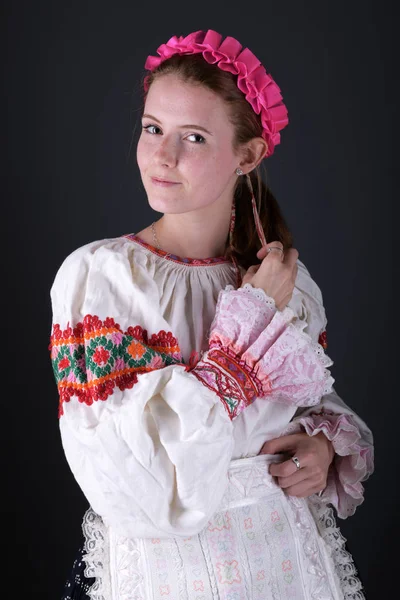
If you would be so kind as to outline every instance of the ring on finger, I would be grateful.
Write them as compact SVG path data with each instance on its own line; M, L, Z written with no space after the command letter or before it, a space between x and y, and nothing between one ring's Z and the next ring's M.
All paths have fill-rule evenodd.
M294 463L296 466L297 470L299 470L301 468L299 459L295 456L291 458L291 459Z

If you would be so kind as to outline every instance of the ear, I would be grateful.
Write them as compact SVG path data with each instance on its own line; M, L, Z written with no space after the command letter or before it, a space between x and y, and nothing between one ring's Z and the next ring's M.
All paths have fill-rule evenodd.
M243 171L245 175L246 174L253 170L262 161L265 156L268 149L268 145L266 141L261 137L255 137L248 142L243 145L240 152L241 158L240 167Z

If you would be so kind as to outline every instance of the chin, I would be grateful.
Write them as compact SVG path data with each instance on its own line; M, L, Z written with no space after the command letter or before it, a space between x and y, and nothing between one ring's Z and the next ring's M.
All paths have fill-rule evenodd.
M166 214L177 214L182 213L187 211L187 207L188 206L184 207L184 203L178 200L165 198L161 198L152 194L147 195L149 205L154 211Z

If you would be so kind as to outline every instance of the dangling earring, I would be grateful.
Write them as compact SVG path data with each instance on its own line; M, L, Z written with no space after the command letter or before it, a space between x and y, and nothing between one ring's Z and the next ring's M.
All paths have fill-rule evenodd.
M236 211L235 208L235 198L234 196L232 203L231 214L229 232L229 245L233 251L233 234L235 226ZM239 176L240 176L244 174L243 170L240 167L236 168L235 173Z
M231 211L230 223L229 230L229 245L232 250L233 250L233 234L235 226L236 213L235 206L235 197L233 197Z
M250 176L249 174L246 174L246 179L249 190L251 195L251 199L253 211L254 220L257 232L260 242L263 248L267 243L261 222L258 212L254 196L254 192Z
M235 219L236 215L235 206L235 196L233 199L231 211L231 215L229 231L229 244L232 250L233 250L233 234L235 226ZM237 167L235 171L236 175L240 176L244 174L243 170L239 167Z
M235 227L236 214L235 199L235 194L232 201L230 222L229 229L229 247L231 251L231 259L234 265L236 271L237 283L237 288L241 287L242 279L240 269L237 261L233 253L234 248L233 247L233 235ZM241 168L237 167L235 173L239 176L244 174Z

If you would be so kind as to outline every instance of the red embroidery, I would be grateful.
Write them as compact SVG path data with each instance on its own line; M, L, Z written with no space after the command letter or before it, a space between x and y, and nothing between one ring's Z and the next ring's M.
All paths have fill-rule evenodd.
M128 239L132 240L156 254L162 257L167 260L174 262L192 266L200 266L200 267L218 264L222 264L231 262L229 258L225 258L224 256L201 259L182 257L169 253L168 253L149 244L140 238L135 234L128 234L123 236Z
M318 342L318 343L326 350L328 346L327 339L327 335L326 330L322 332L321 333L319 337Z
M222 349L214 347L207 354L205 360L200 360L196 365L192 372L204 385L218 394L228 414L231 419L235 418L244 408L252 403L258 394L258 389L262 389L255 372L249 373L249 367L227 348Z
M117 388L122 391L133 387L137 380L139 374L162 368L170 364L182 364L181 350L176 339L171 332L161 331L148 337L147 331L140 326L130 327L124 332L118 323L109 317L102 321L96 316L86 315L83 320L74 327L68 325L63 331L58 324L54 324L49 346L54 372L60 395L59 415L63 415L63 403L70 401L71 397L76 396L80 402L90 405L95 401L107 399Z

